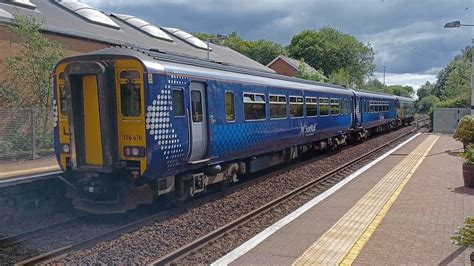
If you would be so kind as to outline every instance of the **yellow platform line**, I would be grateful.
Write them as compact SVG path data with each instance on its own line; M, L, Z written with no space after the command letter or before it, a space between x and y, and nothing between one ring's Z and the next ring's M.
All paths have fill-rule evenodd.
M351 264L361 251L363 247L382 220L406 184L438 139L440 137L431 135L417 147L389 172L366 194L335 224L319 239L300 256L292 265L338 264Z
M0 173L0 179L7 178L31 174L46 172L51 171L60 170L60 168L57 164L53 166L42 167L31 169L25 170L21 170L11 171L3 173Z

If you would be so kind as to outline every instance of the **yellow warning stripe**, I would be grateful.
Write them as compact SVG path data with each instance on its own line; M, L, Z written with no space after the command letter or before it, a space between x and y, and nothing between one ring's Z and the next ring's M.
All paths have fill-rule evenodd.
M402 182L386 203L381 210L367 228L357 241L347 253L343 260L341 261L340 265L352 265L352 264L361 252L363 248L377 228L392 206L410 179L421 164L424 160L436 142L440 138L437 136L433 141L429 147L425 152L422 157L416 164L409 174L404 178Z
M398 164L392 169L367 193L335 224L296 260L293 265L336 264L342 263L345 264L351 264L372 234L406 184L438 139L440 137L431 135L417 147Z

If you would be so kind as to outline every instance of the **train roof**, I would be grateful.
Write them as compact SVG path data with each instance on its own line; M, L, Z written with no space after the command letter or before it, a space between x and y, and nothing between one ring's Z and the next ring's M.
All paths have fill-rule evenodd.
M110 58L131 57L140 60L149 72L188 75L193 75L215 79L245 83L252 83L262 85L271 85L277 87L282 87L296 89L303 89L327 93L334 93L352 95L353 91L344 87L332 84L322 83L301 79L270 73L241 68L238 67L199 60L179 57L154 51L139 49L133 49L125 47L115 47L100 50L87 54L63 59L60 63L77 60L99 60L105 57Z
M179 29L166 27L159 27L164 25L152 25L145 21L129 15L104 13L78 1L28 0L22 1L0 0L0 24L11 25L14 15L30 16L41 22L43 32L74 38L87 40L112 46L127 46L145 49L153 49L161 53L193 59L207 60L207 44L193 36ZM275 73L273 70L227 47L210 43L209 57L211 61L243 68L270 73Z
M416 101L414 99L402 96L396 96L397 99L405 101L414 102Z
M395 95L388 94L384 93L374 92L370 91L354 90L355 94L359 96L366 97L370 97L384 99L389 99L394 100L396 99Z

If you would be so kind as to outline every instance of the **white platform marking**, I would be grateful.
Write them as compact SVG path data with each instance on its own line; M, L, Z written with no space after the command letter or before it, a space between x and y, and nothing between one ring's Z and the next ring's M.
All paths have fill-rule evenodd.
M221 258L210 265L227 265L231 263L235 260L254 248L274 233L285 226L316 205L334 193L352 180L360 175L376 164L390 155L417 137L422 133L418 133L413 136L396 147L384 154L355 172L329 189L288 215L269 227Z

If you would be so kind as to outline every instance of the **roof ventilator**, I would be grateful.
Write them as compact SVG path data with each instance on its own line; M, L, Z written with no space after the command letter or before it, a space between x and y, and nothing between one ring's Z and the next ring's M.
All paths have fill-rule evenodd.
M187 43L200 49L208 50L208 45L204 42L198 38L182 30L177 28L165 27L160 27L164 30L181 39ZM210 47L209 50L213 50Z
M120 26L115 23L111 18L101 12L86 4L72 0L56 0L56 3L61 6L80 16L89 21L100 25L117 29L120 29Z
M32 3L28 0L9 0L8 2L13 5L19 6L25 8L32 9L36 9L36 5Z
M173 39L159 28L151 24L146 21L136 17L128 15L120 14L113 14L111 15L139 30L151 36L152 37L164 40L173 42Z

